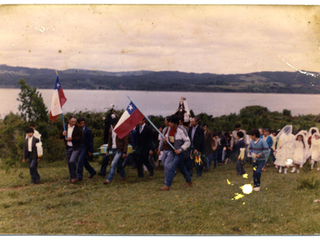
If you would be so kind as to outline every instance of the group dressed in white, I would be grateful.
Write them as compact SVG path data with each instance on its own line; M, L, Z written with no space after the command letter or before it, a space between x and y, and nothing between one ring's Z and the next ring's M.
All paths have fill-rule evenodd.
M320 162L320 136L319 129L315 127L310 128L309 131L303 130L294 135L292 132L292 125L286 125L274 138L276 145L274 150L275 162L274 161L275 167L279 169L279 174L283 171L286 175L288 167L292 167L291 173L295 173L293 172L299 173L299 169L310 159L311 169L313 169L315 163ZM320 170L320 166L319 164L317 170Z

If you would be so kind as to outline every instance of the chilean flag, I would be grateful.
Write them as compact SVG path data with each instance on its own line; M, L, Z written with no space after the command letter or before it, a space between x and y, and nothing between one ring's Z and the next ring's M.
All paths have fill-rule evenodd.
M114 131L120 139L121 139L127 135L144 117L144 116L135 105L131 101L126 110L122 115L114 129Z
M50 118L54 123L57 118L62 112L62 107L65 103L67 100L65 96L62 88L60 83L58 75L57 76L57 77L54 89L53 94L51 105L50 116Z

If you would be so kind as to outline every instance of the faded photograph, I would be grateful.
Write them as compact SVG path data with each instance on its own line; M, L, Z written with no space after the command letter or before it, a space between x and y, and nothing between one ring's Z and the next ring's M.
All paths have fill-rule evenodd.
M0 234L59 235L304 235L319 234L317 211L319 207L320 169L320 141L320 7L316 5L207 5L89 4L67 5L31 4L27 5L0 5L0 148L0 222Z

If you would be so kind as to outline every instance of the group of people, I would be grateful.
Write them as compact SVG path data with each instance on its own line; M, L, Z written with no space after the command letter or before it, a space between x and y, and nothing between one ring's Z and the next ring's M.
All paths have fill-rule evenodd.
M279 170L279 173L281 173L283 169L286 175L288 167L292 167L291 173L295 173L293 172L299 173L299 169L310 159L311 169L320 161L320 136L319 129L315 127L310 128L309 131L301 130L296 133L292 133L292 125L287 125L277 134L276 138L277 142L277 147L275 151L274 149L276 159L274 163ZM320 170L319 166L317 170Z
M90 164L88 160L93 156L93 136L92 132L85 124L85 118L77 118L73 115L71 115L68 120L68 124L65 126L65 130L62 130L60 134L60 138L64 139L66 150L66 155L67 159L70 178L69 181L73 183L78 181L82 181L83 177L83 166L90 174L89 178L93 178L96 173L94 169ZM29 167L31 178L32 183L38 184L40 180L40 176L37 170L37 165L41 158L42 154L40 156L39 149L43 150L42 149L41 144L39 147L39 143L41 143L41 135L35 128L35 124L31 123L29 127L26 131L27 135L26 136L23 153L23 162L26 162L26 159L29 159Z
M292 134L292 125L287 125L279 132L266 129L254 129L247 134L240 124L235 125L235 130L231 133L213 132L209 130L207 124L200 126L198 117L190 118L190 124L186 124L178 115L172 115L165 118L163 127L159 128L161 135L148 125L145 118L127 135L121 139L117 135L114 130L119 118L115 115L111 120L111 126L108 133L108 146L98 175L106 177L104 184L110 184L116 173L121 175L120 181L126 181L125 166L131 163L137 170L138 177L144 178L144 171L148 171L151 178L157 166L156 159L158 159L158 166L162 163L164 170L164 186L159 189L165 191L170 190L175 175L180 171L186 180L184 187L192 186L193 168L197 177L201 177L203 171L208 171L211 167L215 168L221 164L236 163L236 171L239 176L245 174L244 163L250 161L253 165L254 191L260 191L261 174L269 164L274 164L280 172L287 173L287 168L293 166L292 171L299 173L299 169L310 157L312 169L316 162L320 161L320 134L318 128L312 128L308 131L301 130L296 135ZM71 184L83 179L83 167L90 173L89 179L94 177L97 173L87 160L93 157L93 138L92 131L85 124L85 118L77 118L71 114L65 127L60 134L60 138L64 140ZM35 125L33 124L27 130L27 135L25 140L23 161L28 158L31 177L33 183L39 183L40 176L37 170L37 163L40 159L36 146L40 141L41 136L35 129ZM133 152L127 152L129 144L133 147ZM107 176L107 166L111 159L110 169Z

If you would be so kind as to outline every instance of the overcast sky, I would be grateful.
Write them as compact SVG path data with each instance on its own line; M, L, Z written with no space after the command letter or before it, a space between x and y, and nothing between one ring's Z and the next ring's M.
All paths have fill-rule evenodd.
M93 70L116 71L130 71L145 70L160 71L164 70L203 73L207 72L220 74L241 73L247 73L259 71L296 71L289 64L298 69L309 71L320 72L320 6L242 6L150 5L18 5L12 6L0 6L0 64L6 64L12 66L19 66L63 70L72 68Z

